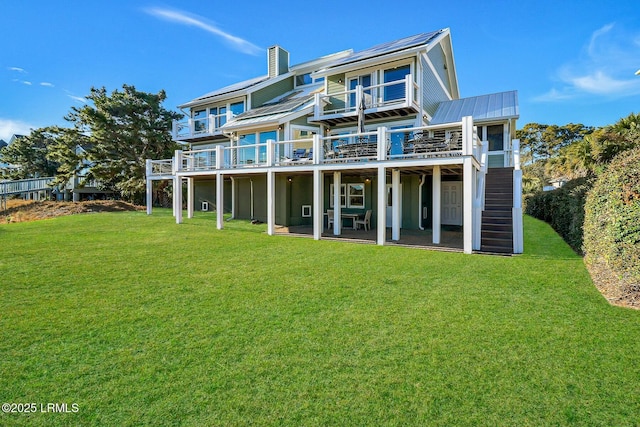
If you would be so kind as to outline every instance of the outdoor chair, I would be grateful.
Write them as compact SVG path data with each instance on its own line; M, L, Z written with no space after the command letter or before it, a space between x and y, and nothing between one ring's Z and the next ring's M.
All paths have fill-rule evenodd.
M367 210L365 214L363 219L358 219L354 220L354 225L357 229L359 225L362 225L365 231L371 230L370 229L370 222L372 211L373 210Z
M327 214L328 220L327 228L330 229L334 223L334 210L327 210Z

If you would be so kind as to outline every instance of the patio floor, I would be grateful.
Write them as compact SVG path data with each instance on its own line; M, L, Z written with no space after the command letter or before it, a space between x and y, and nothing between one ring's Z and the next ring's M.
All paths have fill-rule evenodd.
M436 250L463 252L463 233L461 227L449 226L443 226L441 233L440 244L432 244L432 229L421 230L411 229L402 229L400 235L400 241L393 241L391 238L391 229L387 227L385 245L394 245L405 246ZM335 236L332 231L325 228L321 236L322 239L348 241L367 244L376 244L377 235L377 231L374 229L367 231L362 229L354 230L350 228L343 228L341 236ZM276 235L286 235L313 238L313 226L290 226L288 227L276 225Z

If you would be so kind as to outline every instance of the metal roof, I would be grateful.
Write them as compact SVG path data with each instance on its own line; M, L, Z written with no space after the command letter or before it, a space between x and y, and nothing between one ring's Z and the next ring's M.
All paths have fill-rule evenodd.
M206 99L234 92L243 90L256 85L270 78L266 75L239 82L208 93L196 98L191 101L186 103L179 106L179 108L183 108L191 106L199 103Z
M422 33L397 40L380 44L375 46L352 54L329 65L329 67L334 67L386 54L422 45L426 45L433 39L442 33L445 30L439 30L431 32Z
M484 122L503 119L518 118L519 114L517 91L510 91L492 94L441 102L430 123L431 125L458 122L465 116L472 116L475 122Z

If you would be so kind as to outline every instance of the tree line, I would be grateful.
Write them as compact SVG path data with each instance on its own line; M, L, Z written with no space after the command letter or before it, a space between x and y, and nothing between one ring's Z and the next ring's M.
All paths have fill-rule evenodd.
M55 176L54 185L64 185L80 173L88 179L97 181L103 190L112 191L117 197L140 205L144 199L145 185L145 159L150 158L159 159L172 157L178 146L172 139L170 132L173 120L183 118L182 114L167 110L162 106L167 94L162 90L156 94L137 91L134 86L123 85L122 89L108 93L105 88L91 88L87 103L81 107L71 107L70 111L64 118L71 127L51 126L32 130L29 135L17 139L11 144L0 150L0 160L18 167L10 171L11 179L20 179L38 176Z

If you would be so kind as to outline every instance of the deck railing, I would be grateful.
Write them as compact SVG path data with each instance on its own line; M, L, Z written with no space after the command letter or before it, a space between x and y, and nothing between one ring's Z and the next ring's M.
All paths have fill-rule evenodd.
M413 79L413 75L406 75L404 79L374 85L366 86L359 85L352 89L334 93L327 95L317 94L314 107L314 113L315 119L325 116L351 114L356 114L364 97L365 103L365 109L374 111L382 110L399 106L404 107L414 106L415 101L418 99L418 85Z
M316 135L309 139L279 141L269 140L264 143L234 146L219 146L200 150L176 151L176 156L172 159L149 161L148 176L169 175L179 171L186 172L193 172L263 167L287 167L313 164L356 163L379 161L396 161L448 157L473 156L480 162L482 155L482 145L473 129L473 125L469 118L458 123L450 123L445 125L414 127L388 130L385 126L373 131L334 135L323 137Z
M231 120L234 116L231 111L227 111L224 113L215 115L211 114L205 117L191 118L181 121L173 120L172 135L174 140L182 140L213 135L221 133L221 127L227 122Z
M54 177L44 177L42 178L25 179L21 180L5 181L0 181L0 195L6 196L14 194L26 193L38 191L51 190L52 188L50 184L53 181Z

